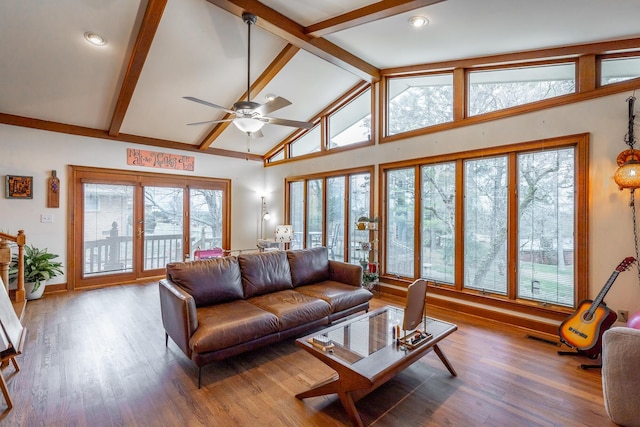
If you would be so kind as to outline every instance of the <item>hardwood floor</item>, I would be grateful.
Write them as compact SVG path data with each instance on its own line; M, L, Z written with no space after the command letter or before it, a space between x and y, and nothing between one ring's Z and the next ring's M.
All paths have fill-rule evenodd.
M157 282L48 296L28 303L24 322L29 331L23 355L19 357L21 371L14 375L12 366L4 370L15 407L0 418L0 425L31 426L340 426L349 425L347 417L336 396L320 397L299 401L293 396L331 375L329 368L295 345L293 339L204 368L202 389L197 389L197 369L171 341L166 349L160 315ZM558 346L528 338L526 331L489 322L481 319L430 308L430 315L458 324L459 329L440 345L459 375L452 378L435 354L431 353L356 404L366 425L385 426L613 426L606 415L602 396L600 370L581 370L579 366L585 359L557 355ZM371 306L378 307L389 302L376 299ZM0 411L7 407L0 401Z

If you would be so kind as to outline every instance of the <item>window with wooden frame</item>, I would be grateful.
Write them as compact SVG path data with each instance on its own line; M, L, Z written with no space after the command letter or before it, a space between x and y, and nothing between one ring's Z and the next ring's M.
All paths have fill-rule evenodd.
M293 225L294 236L291 248L296 249L326 246L331 259L354 263L358 263L362 258L362 253L355 248L354 232L358 218L364 216L371 217L373 186L372 188L373 166L342 171L336 171L313 175L287 178L285 185L285 210L287 217L286 222Z
M587 176L588 134L580 135L448 155L380 166L383 190L383 239L384 277L392 282L407 284L419 277L424 278L445 294L458 295L465 294L494 301L501 300L514 305L556 307L561 310L573 307L587 294L586 278Z
M375 125L373 118L374 99L373 86L366 82L361 82L350 89L337 100L310 121L318 124L310 130L299 130L293 133L265 155L265 165L279 163L287 160L313 157L326 153L368 145L373 143Z
M602 86L621 82L640 77L640 54L619 53L614 55L604 55L600 57L600 79L599 84Z

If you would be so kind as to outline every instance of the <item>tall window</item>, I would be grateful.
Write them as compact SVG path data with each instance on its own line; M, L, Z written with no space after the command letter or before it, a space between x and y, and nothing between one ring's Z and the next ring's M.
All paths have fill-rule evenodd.
M382 165L384 188L385 271L383 275L411 280L421 276L454 292L470 293L476 296L488 294L495 298L512 300L516 305L526 300L561 307L574 307L587 293L583 268L586 257L586 160L587 135L521 144L502 151L496 147L488 158L485 151L457 153L438 158L437 162L427 159L415 165L399 164ZM421 196L419 211L415 207L415 195L418 190ZM419 217L414 225L414 212L421 212ZM414 255L414 247L421 249Z
M455 229L456 225L455 210L455 162L440 163L421 167L422 181L422 192L421 207L422 237L421 245L422 251L422 277L441 282L453 284L455 279Z
M294 229L294 241L291 248L310 248L320 246L326 246L329 252L330 259L357 263L362 254L354 250L353 230L358 217L371 215L371 184L372 168L361 168L357 170L342 172L329 172L323 176L287 178L286 195L288 218Z
M469 160L465 162L464 195L464 285L468 288L505 294L507 290L506 268L507 264L507 219L508 215L507 198L508 173L506 156L486 159Z
M519 218L518 231L519 237L518 260L518 297L546 301L571 306L574 298L573 292L574 274L573 268L574 244L575 196L574 160L575 155L573 148L518 154L518 202Z
M406 277L412 277L414 273L415 218L415 187L416 179L414 167L389 171L387 177L387 203L386 218L387 222L386 233L386 273Z

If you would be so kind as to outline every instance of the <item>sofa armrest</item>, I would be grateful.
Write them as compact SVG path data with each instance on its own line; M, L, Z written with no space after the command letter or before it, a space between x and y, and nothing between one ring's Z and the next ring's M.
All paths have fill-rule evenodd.
M160 305L163 325L166 332L184 353L190 358L191 356L191 350L189 346L189 339L198 326L195 302L193 297L181 288L168 279L163 279L159 281Z
M329 266L330 280L336 281L357 287L360 287L362 283L362 268L361 266L333 260L329 260Z

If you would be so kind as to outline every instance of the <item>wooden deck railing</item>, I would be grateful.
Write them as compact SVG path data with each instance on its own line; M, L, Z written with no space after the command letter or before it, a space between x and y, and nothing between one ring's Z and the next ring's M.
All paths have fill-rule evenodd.
M11 242L15 243L18 248L18 259L22 261L24 254L24 246L26 242L26 237L23 230L19 230L17 235L11 235L0 231L0 276L9 294L9 267L11 263L12 254L11 253ZM25 302L24 279L24 262L18 262L17 288L13 294L13 301L19 303Z

